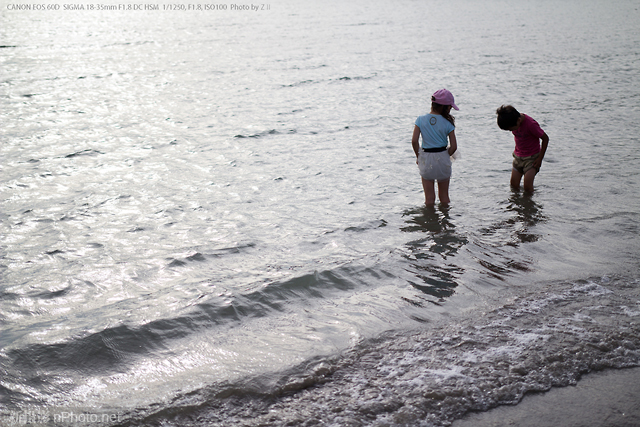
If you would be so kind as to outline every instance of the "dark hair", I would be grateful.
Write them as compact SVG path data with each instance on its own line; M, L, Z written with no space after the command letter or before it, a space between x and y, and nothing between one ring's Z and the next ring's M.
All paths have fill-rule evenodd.
M435 97L431 96L432 102L432 109L439 113L441 115L446 119L453 125L455 126L455 119L454 117L450 115L451 106L439 104L435 102ZM448 107L450 108L445 108Z
M504 130L509 130L514 127L517 126L517 122L521 115L513 106L509 105L503 105L496 110L497 118L497 123L500 128Z

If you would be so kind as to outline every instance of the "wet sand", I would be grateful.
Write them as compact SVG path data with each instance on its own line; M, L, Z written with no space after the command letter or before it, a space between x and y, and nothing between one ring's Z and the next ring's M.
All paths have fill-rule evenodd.
M508 426L531 427L640 427L640 367L620 370L609 370L593 373L583 376L576 386L554 388L547 392L527 395L518 405L498 407L486 412L469 414L464 418L453 423L452 427L504 427Z

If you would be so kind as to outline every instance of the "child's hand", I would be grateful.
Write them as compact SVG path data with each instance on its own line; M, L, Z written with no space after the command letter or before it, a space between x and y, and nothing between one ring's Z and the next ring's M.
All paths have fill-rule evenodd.
M539 158L536 158L533 164L533 167L537 170L539 170L541 166L542 162L542 158L538 157Z

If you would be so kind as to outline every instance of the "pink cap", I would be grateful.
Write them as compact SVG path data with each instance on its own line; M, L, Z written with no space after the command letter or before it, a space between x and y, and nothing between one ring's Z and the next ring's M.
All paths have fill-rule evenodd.
M449 105L456 110L460 109L455 105L453 96L449 90L445 89L440 89L433 94L433 101L439 104L444 105Z

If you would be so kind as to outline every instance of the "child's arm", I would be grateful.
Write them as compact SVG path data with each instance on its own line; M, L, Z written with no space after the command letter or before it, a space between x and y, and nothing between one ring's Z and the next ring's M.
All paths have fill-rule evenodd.
M448 135L450 145L448 151L448 153L450 156L454 154L457 149L457 140L455 135L455 131L453 129Z
M536 170L540 168L549 143L549 138L548 136L545 132L541 138L542 141L541 150L533 165Z
M416 125L415 124L412 139L412 146L416 156L417 157L419 156L419 152L420 148L419 141L420 133L421 135L420 128Z

